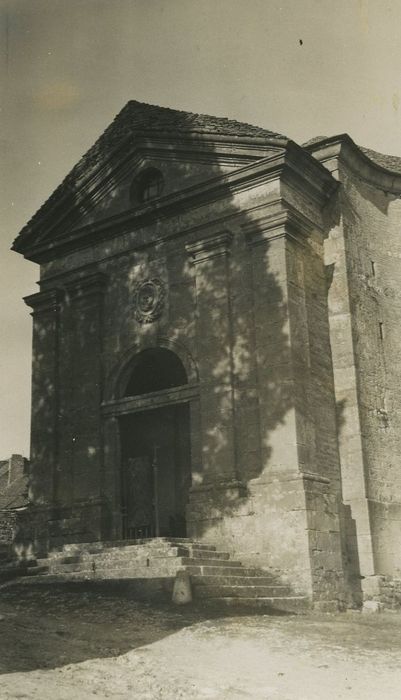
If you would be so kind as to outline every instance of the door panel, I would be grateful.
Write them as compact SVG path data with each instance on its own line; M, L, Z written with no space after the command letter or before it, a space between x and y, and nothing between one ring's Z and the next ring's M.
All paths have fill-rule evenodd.
M160 536L185 536L185 511L190 483L189 408L188 404L182 404L125 416L120 419L120 426L122 461L122 481L123 531L125 537L134 538L155 536L156 532L156 502Z

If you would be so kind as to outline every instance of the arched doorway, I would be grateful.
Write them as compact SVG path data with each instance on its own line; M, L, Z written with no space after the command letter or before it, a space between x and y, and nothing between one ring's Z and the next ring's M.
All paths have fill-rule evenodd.
M144 350L133 358L124 372L123 384L121 385L122 401L127 402L128 412L119 415L121 470L122 536L131 539L161 536L185 537L186 533L185 512L191 480L190 417L188 401L180 401L179 387L187 386L187 374L181 361L175 353L168 349L159 347Z

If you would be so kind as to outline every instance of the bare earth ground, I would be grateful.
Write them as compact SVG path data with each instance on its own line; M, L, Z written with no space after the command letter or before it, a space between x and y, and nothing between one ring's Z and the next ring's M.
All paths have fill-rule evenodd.
M179 608L166 604L150 605L132 600L126 590L117 587L95 590L88 585L62 586L15 584L0 590L0 699L5 700L25 698L32 700L78 700L110 698L117 700L199 699L314 700L362 699L401 700L401 615L397 613L362 615L356 612L333 615L270 615L245 613L234 615L232 611L212 613L192 606Z

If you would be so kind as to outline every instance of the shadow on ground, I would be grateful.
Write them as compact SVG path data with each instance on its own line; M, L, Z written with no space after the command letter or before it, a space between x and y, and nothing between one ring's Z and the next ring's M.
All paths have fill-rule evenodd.
M142 646L151 644L185 628L208 620L255 615L260 616L260 611L247 608L224 609L195 603L181 607L172 604L168 599L147 601L134 599L126 581L108 582L70 582L57 584L33 583L16 583L0 590L0 674L54 668L97 658L116 657ZM271 616L286 616L283 612L263 610Z

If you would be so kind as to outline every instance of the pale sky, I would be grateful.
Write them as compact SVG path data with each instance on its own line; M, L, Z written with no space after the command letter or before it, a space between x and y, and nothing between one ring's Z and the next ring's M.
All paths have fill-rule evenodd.
M246 121L282 133L301 143L313 136L348 132L356 142L379 151L401 156L401 1L371 0L1 0L1 77L2 159L0 197L1 218L0 241L1 298L0 315L0 460L15 451L29 456L31 316L20 298L37 290L38 268L9 250L13 238L129 99Z

